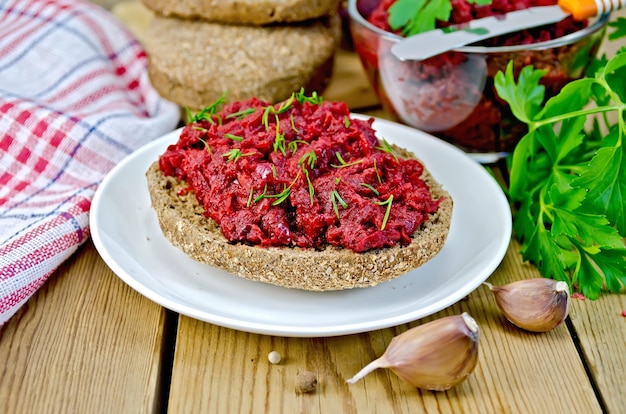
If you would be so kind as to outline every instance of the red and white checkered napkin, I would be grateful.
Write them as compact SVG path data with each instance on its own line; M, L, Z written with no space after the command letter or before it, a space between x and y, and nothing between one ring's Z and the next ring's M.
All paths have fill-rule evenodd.
M77 0L7 0L0 2L0 325L6 322L46 280L51 273L89 237L88 216L93 194L104 175L124 157L142 145L174 129L179 121L179 110L177 106L160 98L149 82L146 70L147 58L141 46L113 15L89 2Z

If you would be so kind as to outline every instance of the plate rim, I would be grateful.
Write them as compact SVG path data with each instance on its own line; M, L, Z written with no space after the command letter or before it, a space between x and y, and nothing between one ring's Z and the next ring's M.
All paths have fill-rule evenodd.
M92 240L97 251L109 268L125 283L143 296L158 304L175 312L206 322L229 328L253 333L289 337L327 337L360 333L402 324L430 315L453 305L473 291L493 273L503 260L509 245L512 232L512 220L508 201L494 178L489 175L485 169L482 173L492 180L492 191L495 187L499 191L493 193L500 203L500 213L504 213L507 219L502 221L502 238L497 250L490 261L489 265L463 285L464 289L457 290L455 294L407 313L384 318L373 321L334 325L325 327L301 327L271 323L250 322L209 313L162 295L127 273L111 254L104 241L98 224L100 211L107 188L116 179L117 175L131 164L141 158L142 154L161 148L164 149L176 140L183 128L178 128L141 147L126 157L119 163L103 178L94 195L89 217ZM460 149L425 132L391 121L376 117L352 113L352 117L362 119L374 119L373 126L377 131L377 136L381 137L377 127L398 129L410 135L418 135L422 139L435 140L435 145L443 145L446 151L452 151L463 157L477 168L485 168ZM426 160L424 161L425 167L431 170ZM448 300L450 296L454 297L452 303ZM446 182L441 182L445 189Z

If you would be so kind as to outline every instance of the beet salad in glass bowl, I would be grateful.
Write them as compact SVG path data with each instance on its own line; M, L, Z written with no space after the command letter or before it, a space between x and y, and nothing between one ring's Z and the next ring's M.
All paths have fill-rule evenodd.
M401 61L390 52L392 46L407 36L424 31L466 23L471 20L498 15L535 6L556 5L555 0L393 0L348 0L348 7L352 42L370 81L384 108L396 120L432 134L461 148L481 162L494 162L512 151L519 140L526 132L526 126L515 119L506 103L498 97L493 80L498 71L504 72L511 61L516 77L525 65L547 70L541 81L545 88L546 99L556 94L569 81L580 78L600 47L609 15L582 21L575 20L570 16L557 23L533 28L489 39L443 53L421 61ZM406 15L406 2L421 3L421 10L414 16ZM405 13L400 20L407 22L404 26L397 26L398 13Z

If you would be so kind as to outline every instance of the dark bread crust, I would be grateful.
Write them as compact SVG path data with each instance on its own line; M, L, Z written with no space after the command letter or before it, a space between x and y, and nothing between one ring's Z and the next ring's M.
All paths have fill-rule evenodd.
M221 23L238 24L264 25L274 23L283 23L298 22L318 18L336 12L339 7L339 0L194 0L143 0L144 5L155 12L167 16L173 16L185 18L202 19Z
M429 186L435 199L444 197L437 212L413 235L413 241L408 245L356 253L350 250L329 246L323 249L309 249L282 247L263 247L227 242L216 222L203 216L203 209L197 202L194 194L190 192L182 196L177 193L187 185L172 177L164 176L155 161L150 167L146 174L153 207L164 235L173 245L179 248L193 259L251 280L264 282L284 287L316 291L338 290L372 286L397 277L425 263L436 255L442 248L449 232L453 203L451 197L433 178L425 169L422 178ZM404 156L413 154L398 152Z
M144 42L148 58L148 73L152 84L161 96L195 112L216 101L227 91L227 102L239 101L254 97L274 103L289 98L292 93L304 87L306 94L315 91L321 93L329 83L333 70L334 58L340 31L340 21L337 15L299 25L285 25L264 27L223 24L163 17L156 15L150 22Z

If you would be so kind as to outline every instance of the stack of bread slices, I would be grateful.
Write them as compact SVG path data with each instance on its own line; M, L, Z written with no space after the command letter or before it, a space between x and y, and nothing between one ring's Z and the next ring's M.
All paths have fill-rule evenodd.
M145 35L145 46L149 59L148 71L152 84L162 96L194 112L213 103L226 93L226 103L254 97L274 103L285 99L303 87L308 94L315 91L321 94L328 83L333 70L334 54L340 40L341 25L338 13L340 0L143 0L144 5L155 13Z

